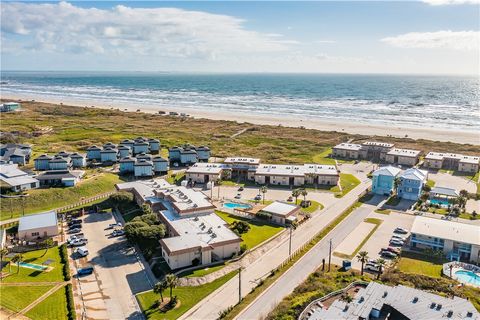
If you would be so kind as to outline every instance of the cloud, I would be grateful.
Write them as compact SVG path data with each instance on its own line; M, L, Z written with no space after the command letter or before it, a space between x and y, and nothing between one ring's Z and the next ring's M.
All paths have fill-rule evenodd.
M333 40L314 40L313 43L322 44L333 44L338 42L334 40Z
M471 4L480 4L480 0L423 0L421 1L430 5L438 6L443 5L452 5Z
M132 8L120 5L111 9L81 8L66 2L51 4L18 3L6 2L1 5L1 25L2 39L9 42L8 47L20 48L24 50L112 55L133 54L185 58L183 57L215 59L218 55L272 52L286 51L294 41L288 40L277 34L265 34L249 30L244 27L244 21L235 17L198 11L190 11L174 8Z
M381 41L395 47L404 48L443 48L464 51L470 51L479 50L480 46L480 32L476 31L454 31L446 30L448 31L426 32L413 32L381 39Z

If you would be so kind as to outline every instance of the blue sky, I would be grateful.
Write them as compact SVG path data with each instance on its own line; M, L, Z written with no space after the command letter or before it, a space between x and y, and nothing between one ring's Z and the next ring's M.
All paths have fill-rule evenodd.
M154 1L142 2L127 1L121 2L3 2L1 14L2 70L85 70L229 72L330 72L353 73L417 73L468 74L477 73L479 68L479 5L477 0L426 0L426 2L244 2L158 2Z

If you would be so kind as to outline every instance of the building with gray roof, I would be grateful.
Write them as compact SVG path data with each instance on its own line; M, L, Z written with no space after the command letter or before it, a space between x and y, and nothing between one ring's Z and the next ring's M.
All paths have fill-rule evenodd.
M55 211L51 211L47 212L19 217L18 238L22 240L34 240L43 239L54 236L58 235L58 224L57 215Z

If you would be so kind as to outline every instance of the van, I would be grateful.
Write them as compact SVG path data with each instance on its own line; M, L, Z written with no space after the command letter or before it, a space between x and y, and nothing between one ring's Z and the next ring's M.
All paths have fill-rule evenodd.
M75 254L76 253L82 257L86 257L89 253L87 248L85 247L79 247L75 250Z

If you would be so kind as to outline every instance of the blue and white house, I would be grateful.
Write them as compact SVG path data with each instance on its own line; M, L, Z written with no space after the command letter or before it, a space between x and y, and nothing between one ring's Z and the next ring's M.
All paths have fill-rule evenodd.
M149 140L148 138L149 148L151 153L158 153L160 150L160 142L159 140L154 138L150 138Z
M421 194L422 189L426 182L428 177L428 172L424 170L420 170L416 168L410 168L402 173L400 176L400 182L397 193L398 197L409 200L418 200Z
M210 157L210 148L206 146L200 146L195 148L196 152L197 152L198 160L202 162L208 162L208 161Z
M86 166L86 160L85 155L77 153L74 153L70 155L71 163L73 168L82 168Z
M137 154L136 157L137 160L143 160L152 161L152 156L150 154L140 153L142 154Z
M111 148L112 149L116 149L116 145L111 142L108 142L103 145L103 149Z
M385 166L387 167L382 167L373 172L372 177L372 192L376 194L389 196L394 191L395 179L397 178L401 171L400 169L392 166Z
M135 155L141 153L148 153L149 151L149 143L145 141L141 140L138 140L137 142L136 140L133 146L133 154Z
M126 158L122 158L119 162L119 168L120 174L124 174L133 173L134 171L134 167L135 159L130 157L124 157Z
M94 146L88 147L87 150L87 159L90 160L100 160L101 158L100 152L103 150L99 147L95 145Z
M180 154L180 163L184 165L190 165L198 162L198 155L196 151L192 149L184 149Z
M134 176L137 177L151 177L154 175L153 168L153 163L150 161L143 159L139 160L137 160L134 164Z
M117 153L118 153L117 149L111 148L109 147L101 151L100 152L100 160L102 163L107 162L116 162L117 160Z
M71 165L71 161L70 158L64 158L60 156L57 156L55 157L49 161L49 170L67 170L69 169Z
M40 171L50 170L49 164L50 160L54 159L50 156L46 154L43 154L38 157L34 159L34 164L35 170Z
M157 156L153 158L153 160L154 172L157 174L166 174L168 171L168 161L160 156Z
M131 152L131 148L127 146L123 145L119 145L118 148L118 154L120 159L122 159L126 157L130 156Z
M125 146L130 148L130 150L133 150L133 147L135 142L133 140L129 139L125 139L121 141L120 144L121 145Z

